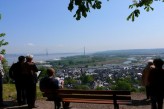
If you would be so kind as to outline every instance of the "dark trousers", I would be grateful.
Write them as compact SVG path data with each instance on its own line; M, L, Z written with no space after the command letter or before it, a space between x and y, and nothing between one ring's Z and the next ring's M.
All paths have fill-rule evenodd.
M17 93L17 100L18 104L21 104L19 105L24 104L26 103L26 93L25 88L21 82L22 81L16 81L15 84L16 89Z
M61 98L55 95L52 99L55 99L55 101L54 101L57 109L60 109L61 105ZM48 98L51 99L51 97Z
M32 84L27 84L26 93L27 98L27 102L28 106L32 107L35 106L36 94L36 83L30 83Z
M159 96L151 96L151 109L162 109L163 107L163 96L161 95L157 95Z
M147 85L145 88L146 88L146 96L148 100L150 97L150 86Z
M57 109L60 109L61 105L61 101L64 109L65 108L69 107L70 103L71 102L62 102L61 98L59 97L55 97L55 103L57 107Z

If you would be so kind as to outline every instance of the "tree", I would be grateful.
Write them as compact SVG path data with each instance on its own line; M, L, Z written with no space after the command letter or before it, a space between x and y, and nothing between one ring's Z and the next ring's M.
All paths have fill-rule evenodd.
M70 2L68 6L68 10L71 11L75 8L73 7L77 7L77 8L76 12L74 16L77 19L75 20L80 20L82 15L84 17L86 18L87 17L87 13L90 12L90 9L101 9L102 2L100 1L102 0L70 0ZM133 22L135 19L135 18L139 16L140 12L140 8L143 7L145 11L149 12L151 9L153 12L153 8L150 6L152 5L154 1L160 1L164 2L164 0L133 0L131 5L129 5L130 10L131 9L134 9L127 18L127 20L130 20L130 18ZM106 0L108 1L110 0Z
M0 44L0 54L5 54L6 53L4 48L3 50L2 47L8 44L8 42L7 42L2 38L5 37L5 33L0 33L0 39L1 37ZM7 64L7 62L5 58L2 62L4 69L5 73L6 72L8 72L9 67L8 69ZM6 73L5 74L4 80L6 80L8 83L9 77L7 75L7 73ZM0 14L0 18L1 20L1 16ZM6 77L7 78L5 78L5 77Z
M131 85L128 81L124 80L120 80L116 81L115 87L114 85L112 88L114 90L131 90Z
M82 82L82 84L88 84L94 81L93 76L91 75L82 74L82 77L81 75L80 79Z
M78 82L76 80L70 77L66 78L65 77L64 83L67 84L76 84Z
M7 45L9 43L4 41L6 40L3 39L1 40L0 41L0 48L3 46ZM0 52L0 54L5 54L5 49L1 49ZM0 33L0 38L4 37L5 35L5 33Z
M2 48L2 46L8 45L8 41L7 43L3 38L1 41L0 39L0 48ZM5 49L0 49L0 54L5 54ZM0 33L0 38L1 38L5 37L5 33ZM1 20L1 16L0 14L0 18Z
M106 87L98 87L100 86L96 87L95 91L96 90L106 90Z
M77 89L86 90L90 90L89 86L87 85L77 85L73 88Z
M2 61L4 72L3 83L8 83L12 82L10 77L9 76L9 68L7 60L4 58Z

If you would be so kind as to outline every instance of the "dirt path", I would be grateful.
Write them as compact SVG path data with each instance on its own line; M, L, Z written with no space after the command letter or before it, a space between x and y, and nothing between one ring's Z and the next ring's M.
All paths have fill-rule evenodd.
M145 100L144 101L145 95L146 94L138 93L132 93L132 105L120 105L120 109L150 109L150 102ZM70 107L72 108L70 109L113 109L113 105L99 104L91 104L79 103L81 104L77 103L71 103ZM42 100L37 100L36 103L36 105L40 106L37 108L33 108L36 109L54 109L54 103L50 101ZM16 106L16 102L12 101L5 101L5 104L8 106L1 108L0 109L28 109L27 106L27 105L20 106Z

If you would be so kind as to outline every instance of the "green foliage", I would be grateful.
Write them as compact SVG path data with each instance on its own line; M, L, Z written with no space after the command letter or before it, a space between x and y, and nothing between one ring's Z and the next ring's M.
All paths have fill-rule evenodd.
M127 80L129 79L120 79L116 81L115 85L113 85L111 89L116 90L131 90L132 89L130 81Z
M80 78L80 79L82 82L82 84L88 84L94 81L93 76L89 75L87 75L83 74Z
M106 90L106 88L104 87L96 87L95 91L96 90Z
M109 83L113 83L112 79L109 77L107 77L106 81Z
M91 89L87 86L89 85L77 85L73 88L76 89L88 90Z
M80 20L81 18L81 16L86 17L87 17L87 13L90 12L90 9L100 9L101 7L102 2L99 0L70 0L69 7L68 5L68 10L72 11L74 8L74 6L77 6L77 8L76 12L74 16L76 19L76 20Z
M76 84L78 82L74 79L69 77L67 78L65 78L64 83L67 84Z
M2 46L8 45L8 42L4 42L6 41L3 39L1 40L0 41L0 48L2 48ZM5 54L5 49L1 49L0 52L0 54ZM1 33L0 35L0 39L1 38L5 37L5 33Z
M7 60L4 58L2 61L4 72L3 83L10 83L11 81L11 79L9 77L9 68Z
M85 55L87 56L80 55L82 56L73 56L60 59L62 60L54 61L50 61L49 63L56 68L61 69L59 68L63 69L61 68L67 68L68 66L71 67L84 67L88 68L90 66L98 65L102 65L102 63L114 63L119 62L125 60L124 56L123 59L121 56L120 58L116 57L102 56L101 55L95 56Z
M6 53L5 49L1 48L4 46L8 45L8 42L7 42L2 38L5 37L5 33L0 33L0 39L1 37L0 44L0 54L5 54ZM2 62L4 70L5 75L4 76L4 83L5 81L8 82L9 80L9 78L7 74L8 74L8 68L9 70L6 59L3 59ZM1 13L0 15L0 20L1 18Z
M3 38L1 41L0 39L0 48L2 48L2 46L8 45L8 41L7 43ZM0 54L5 54L5 49L0 49ZM5 37L5 33L0 33L0 38L1 38ZM1 18L1 13L0 15L0 20Z
M132 21L134 21L136 16L137 17L138 17L140 13L141 12L137 9L133 11L127 18L127 20L132 19Z
M90 12L91 9L101 9L102 2L99 0L70 0L70 2L68 6L68 10L72 12L72 9L73 11L74 7L78 7L77 8L76 12L74 16L77 19L75 20L80 20L82 16L86 18L87 17L87 13ZM133 10L127 18L127 20L131 20L130 19L133 21L136 20L134 19L140 15L140 9L138 8L144 7L144 10L148 12L151 10L152 10L153 12L154 8L150 6L152 5L154 1L152 0L133 0L133 4L128 6L130 7L128 8L132 9L135 8L134 11ZM164 2L164 0L154 0L156 1L160 1ZM110 0L106 0L108 1Z
M3 84L3 98L5 99L9 99L11 98L14 99L12 98L16 99L16 91L15 84Z
M4 100L15 99L16 99L16 91L15 84L3 84L3 96ZM37 99L42 99L43 97L42 93L39 88L39 86L37 86Z
M144 7L144 11L145 9L148 13L150 10L153 11L155 9L151 7L151 6L153 2L153 0L140 0L139 2L136 0L135 0L133 4L128 6L130 7L128 8L132 9L135 8L135 10L131 12L131 13L127 18L127 20L130 20L130 18L133 22L135 19L135 17L138 17L140 13L140 12L139 8Z
M47 68L43 67L39 68L39 72L40 70L41 72L38 78L39 78L39 80L47 75L46 71L47 73Z

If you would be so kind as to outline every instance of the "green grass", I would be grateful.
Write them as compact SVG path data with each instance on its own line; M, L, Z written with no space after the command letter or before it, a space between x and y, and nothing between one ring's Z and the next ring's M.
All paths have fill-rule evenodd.
M3 84L3 99L6 100L12 99L16 99L16 91L15 84ZM37 99L42 99L43 97L41 92L38 86L37 87Z
M16 92L15 85L13 84L3 84L3 99L9 99L14 98L15 100L16 96Z

